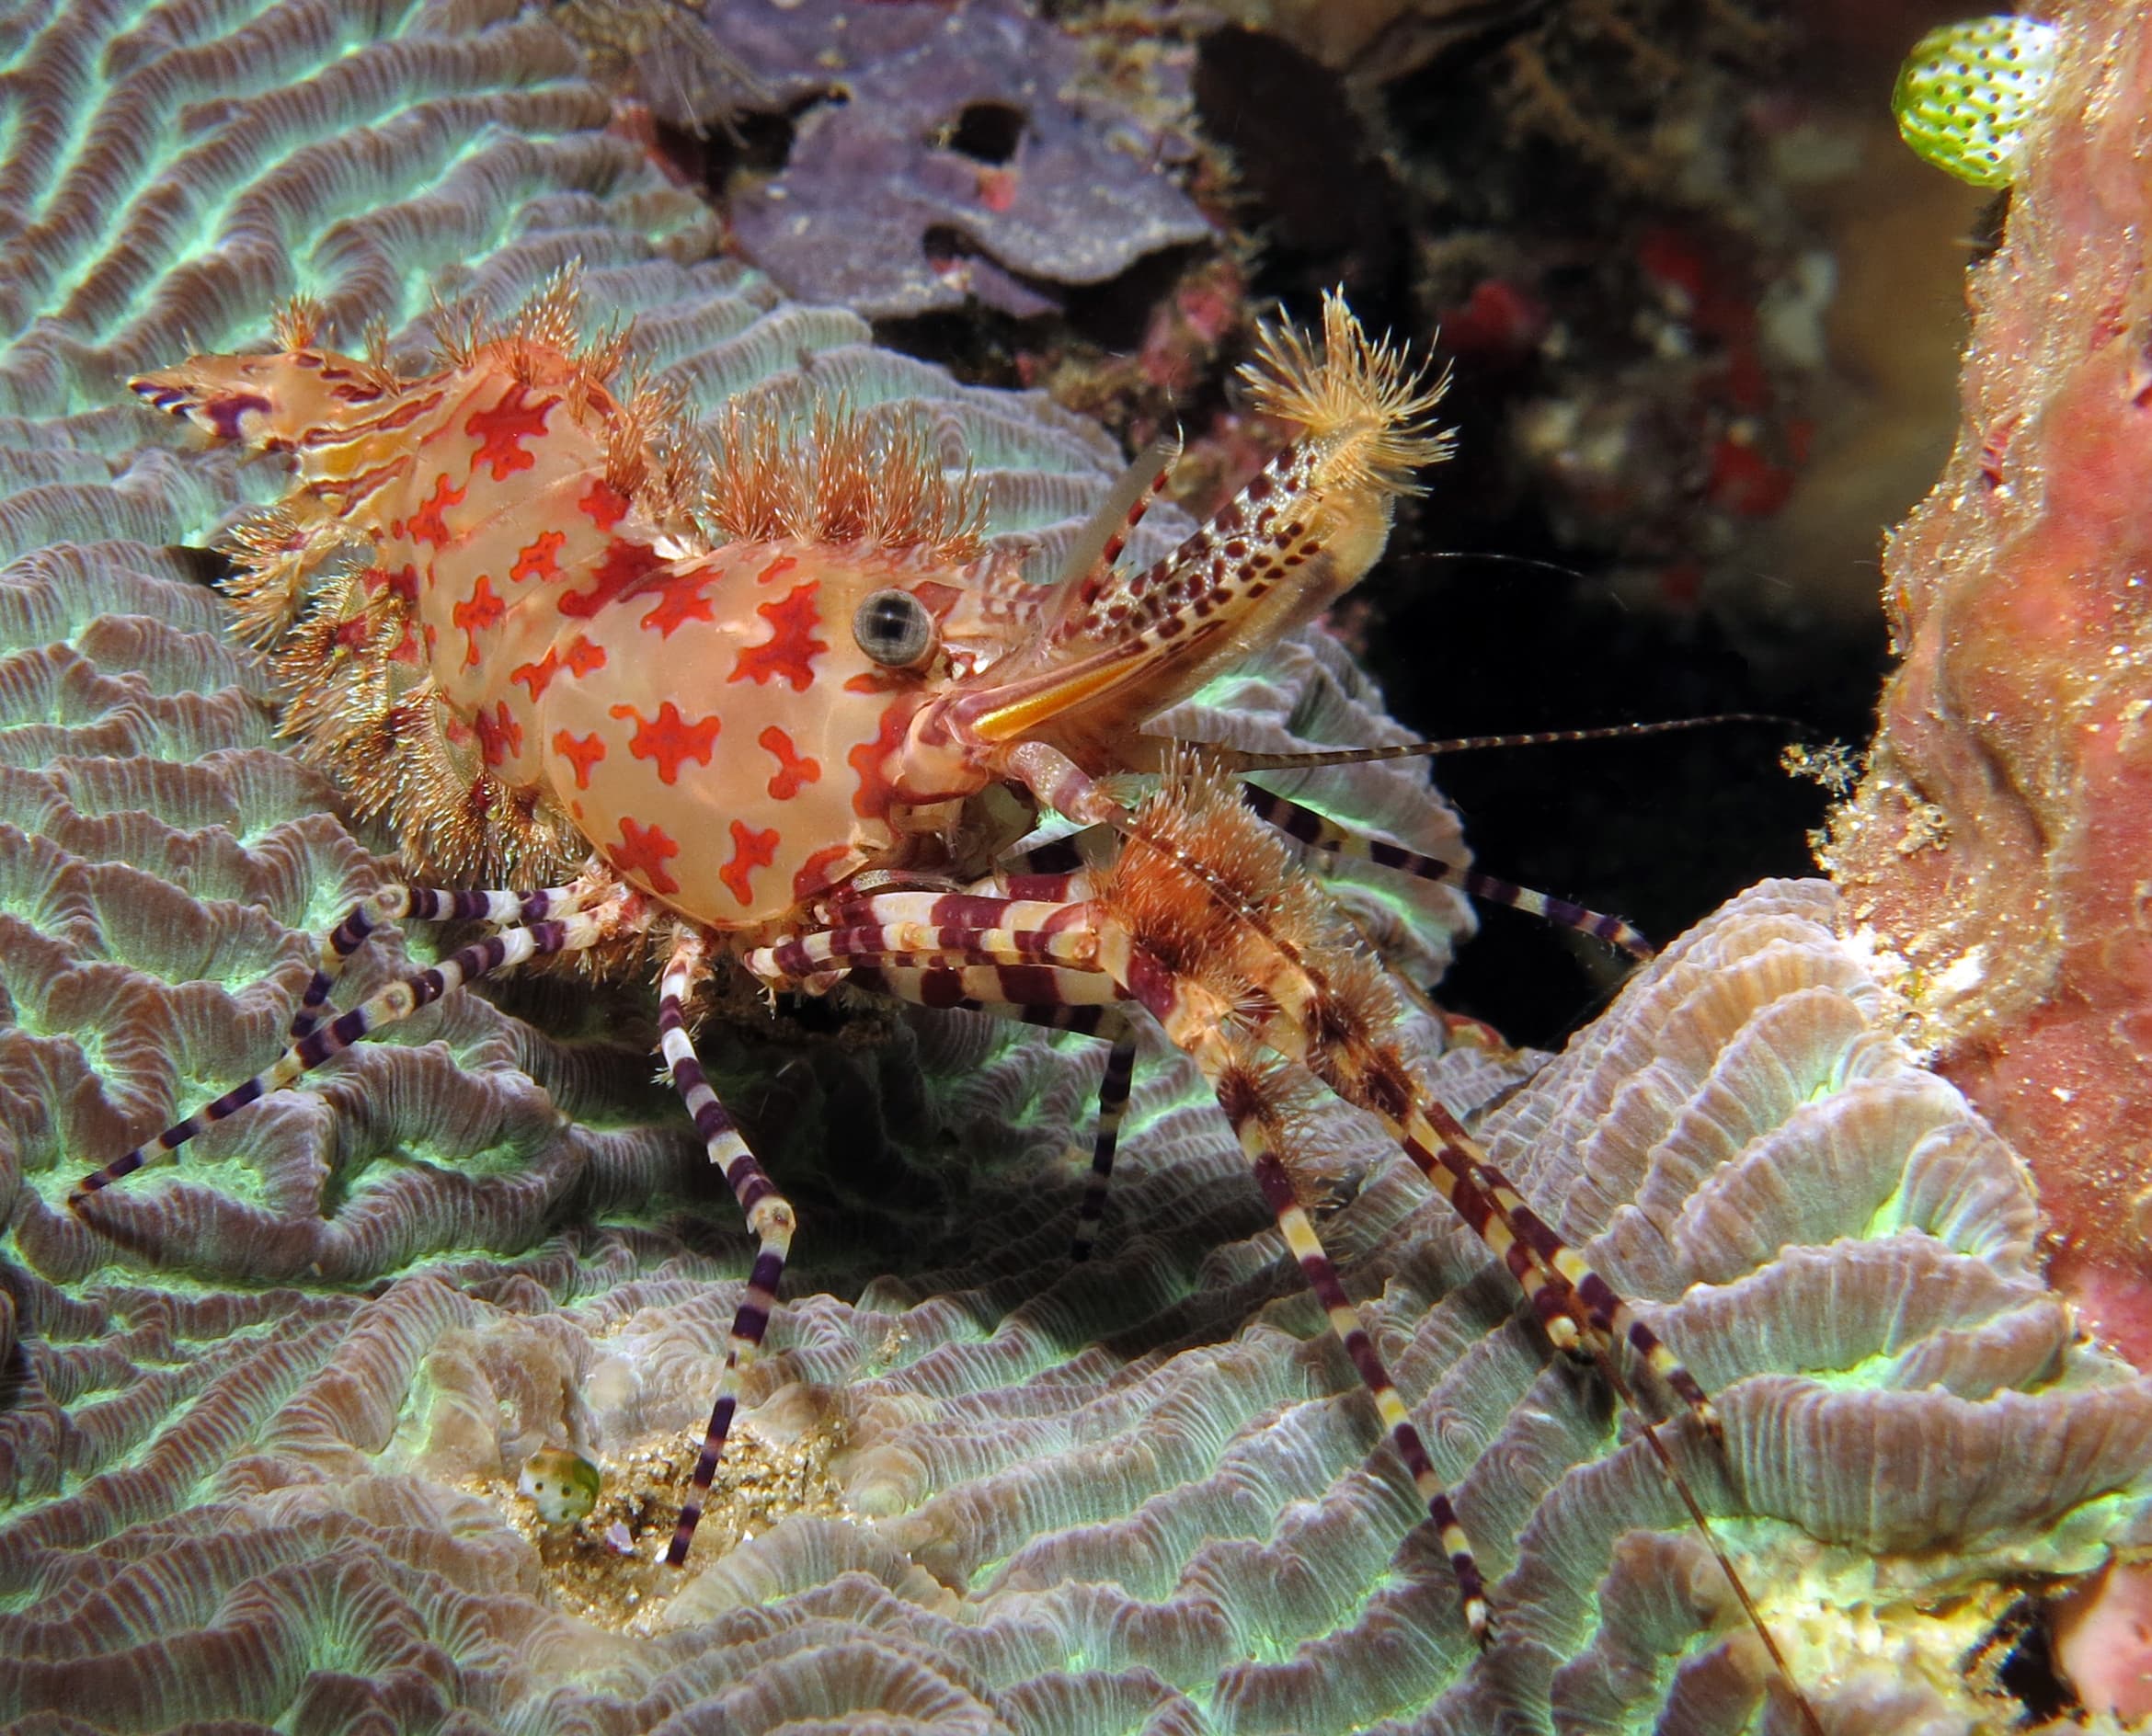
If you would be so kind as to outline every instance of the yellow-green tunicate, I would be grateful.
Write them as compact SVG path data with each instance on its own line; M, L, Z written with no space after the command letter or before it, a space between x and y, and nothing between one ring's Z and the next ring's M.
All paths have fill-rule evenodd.
M1899 72L1891 104L1902 135L1921 158L1974 185L2002 186L2012 180L2028 123L2051 85L2058 27L2032 18L2001 15L1934 29L1919 40Z
M601 1474L595 1465L567 1448L545 1448L531 1456L524 1465L519 1483L519 1493L532 1502L541 1519L549 1524L567 1524L581 1520L592 1511L601 1486Z

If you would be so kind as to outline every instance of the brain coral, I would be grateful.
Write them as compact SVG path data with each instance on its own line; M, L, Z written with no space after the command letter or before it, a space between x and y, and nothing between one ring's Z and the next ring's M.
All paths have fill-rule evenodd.
M714 1019L709 1056L804 1212L796 1273L690 1575L654 1565L752 1250L648 1062L647 1002L527 988L453 999L197 1143L184 1164L101 1200L94 1231L57 1207L68 1182L270 1050L318 931L380 871L321 784L276 748L260 670L228 644L196 547L265 480L111 403L122 371L258 329L276 295L325 290L340 322L403 324L434 287L505 308L567 257L697 402L839 383L858 400L912 399L987 475L998 529L1053 547L1115 464L1098 434L1033 399L973 392L870 346L855 316L789 304L752 271L701 257L700 214L645 166L541 21L469 8L292 5L57 7L13 16L6 46L9 336L0 380L0 1723L30 1730L553 1730L866 1729L994 1731L1786 1727L1711 1566L1593 1374L1548 1362L1505 1278L1347 1111L1315 1111L1300 1134L1340 1180L1326 1233L1493 1568L1505 1626L1494 1651L1470 1655L1447 1570L1214 1111L1169 1057L1146 1051L1099 1257L1068 1263L1097 1050L937 1014ZM1538 1070L1419 1035L1438 1085L1546 1212L1635 1296L1722 1399L1728 1446L1669 1436L1837 1730L1950 1730L2009 1719L1955 1673L2020 1579L2077 1570L2146 1536L2152 1391L2079 1343L2035 1272L2032 1192L2009 1152L1888 1034L1896 1005L1842 941L1826 886L1761 886L1674 946L1569 1053ZM1182 725L1272 742L1393 735L1339 653L1311 638L1208 695ZM1371 768L1323 798L1427 850L1456 853L1450 824L1407 775ZM524 1456L550 1445L596 1462L605 1487L579 1531L544 1527L514 1490ZM1347 893L1414 975L1439 966L1448 901Z

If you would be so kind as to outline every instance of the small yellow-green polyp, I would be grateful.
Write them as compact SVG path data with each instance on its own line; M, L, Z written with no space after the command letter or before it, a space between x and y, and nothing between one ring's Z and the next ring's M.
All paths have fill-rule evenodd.
M2028 130L2050 85L2058 30L2057 26L2014 15L1965 21L1933 30L1918 41L1899 72L1891 106L1903 137L1918 156L1961 179L1978 186L2005 186L2012 180Z

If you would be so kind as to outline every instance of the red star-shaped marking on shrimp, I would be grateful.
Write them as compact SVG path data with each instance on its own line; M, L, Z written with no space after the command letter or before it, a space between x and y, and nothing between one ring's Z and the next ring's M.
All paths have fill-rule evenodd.
M489 766L498 766L521 752L523 734L521 725L513 716L506 702L500 702L491 715L481 709L473 718L473 727L478 738L483 761Z
M625 514L629 505L629 499L601 478L596 478L577 503L578 509L601 531L610 532Z
M533 467L535 460L521 442L545 433L547 412L560 400L555 396L530 402L523 385L515 383L492 407L473 412L464 424L464 432L482 440L471 462L474 475L482 464L489 467L493 481L506 481L511 474Z
M521 550L509 572L510 581L520 583L534 580L552 580L561 576L556 554L567 540L564 532L548 531L540 533L534 541Z
M670 572L647 593L658 596L660 600L640 620L642 628L659 630L662 638L670 638L671 632L692 620L712 621L711 604L704 590L714 576L705 566Z
M607 660L606 651L579 634L569 646L566 657L562 657L557 647L549 646L542 660L522 663L509 673L510 683L523 683L528 687L532 702L537 702L555 677L564 669L578 679L604 666Z
M434 493L411 514L407 526L408 538L414 542L429 542L439 547L445 544L451 535L443 516L448 508L462 504L467 490L452 486L444 472L437 475Z
M624 844L605 846L605 853L614 868L661 897L679 891L679 884L665 867L665 862L680 854L680 846L656 823L646 829L632 817L624 817L620 823Z
M856 744L846 756L860 782L852 801L854 812L863 817L882 818L887 816L897 798L887 771L887 762L904 742L912 707L900 702L885 708L875 741Z
M781 835L776 829L756 831L735 818L729 826L735 847L733 858L720 872L720 877L743 908L752 904L751 875L755 869L772 864Z
M511 683L522 683L527 686L532 702L536 703L561 666L555 650L550 646L543 658L535 662L527 661L511 671L509 677Z
M595 731L579 738L564 730L557 730L552 740L553 750L569 761L575 771L576 787L579 790L588 790L590 767L605 759L607 751L604 742Z
M761 645L742 648L727 681L751 680L761 685L773 679L788 680L796 692L807 691L813 683L812 657L830 647L813 634L820 623L816 603L819 581L811 581L795 588L785 598L760 604L757 611L773 627L772 638Z
M455 604L452 611L452 620L454 625L467 634L467 645L464 668L476 666L480 660L477 640L479 633L496 626L506 615L506 602L491 594L489 577L480 574L467 600Z
M669 785L676 783L681 761L692 757L707 768L721 725L718 715L707 715L689 725L671 700L663 702L655 719L644 719L634 705L612 706L610 714L615 719L634 721L637 726L629 746L632 757L655 760L660 781Z
M804 785L820 780L820 766L815 759L799 756L788 733L773 725L764 728L757 737L758 744L778 760L778 769L768 781L767 792L773 800L791 800Z
M562 615L586 619L665 565L650 547L617 538L608 543L605 554L591 575L592 588L589 592L569 592L560 598L556 607Z

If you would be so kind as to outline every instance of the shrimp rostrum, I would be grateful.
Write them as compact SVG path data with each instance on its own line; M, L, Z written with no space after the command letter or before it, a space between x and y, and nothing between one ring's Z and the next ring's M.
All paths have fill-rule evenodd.
M176 1152L197 1133L464 983L568 954L613 973L656 964L663 1059L758 1243L701 1453L668 1557L682 1562L781 1286L796 1216L702 1073L690 1028L714 969L743 969L772 990L818 996L842 984L1109 1036L1098 1151L1076 1251L1091 1236L1131 1067L1130 1020L1151 1019L1199 1068L1439 1532L1472 1633L1484 1639L1493 1615L1467 1535L1300 1197L1285 1103L1310 1076L1370 1114L1505 1265L1551 1342L1636 1374L1712 1429L1711 1404L1660 1340L1505 1182L1404 1057L1394 985L1290 852L1314 817L1245 788L1234 755L1148 737L1144 723L1337 600L1382 553L1395 503L1448 446L1428 420L1443 388L1328 297L1320 338L1274 326L1246 372L1257 406L1298 433L1211 520L1148 568L1117 564L1127 533L1167 479L1171 452L1150 453L1100 511L1058 584L1033 583L986 537L976 489L945 471L917 425L830 405L804 417L735 409L704 440L663 393L629 383L624 340L582 345L573 283L558 281L498 329L468 322L419 378L324 348L303 303L285 314L268 354L200 357L132 383L148 404L290 463L290 492L233 534L235 626L272 657L290 737L400 839L403 872L330 932L275 1064L77 1184L72 1205ZM338 972L378 927L395 920L483 922L484 936L339 1012L330 1002ZM1011 806L1097 828L1091 866L1059 873L993 855ZM1375 859L1425 875L1456 872L1383 846Z

